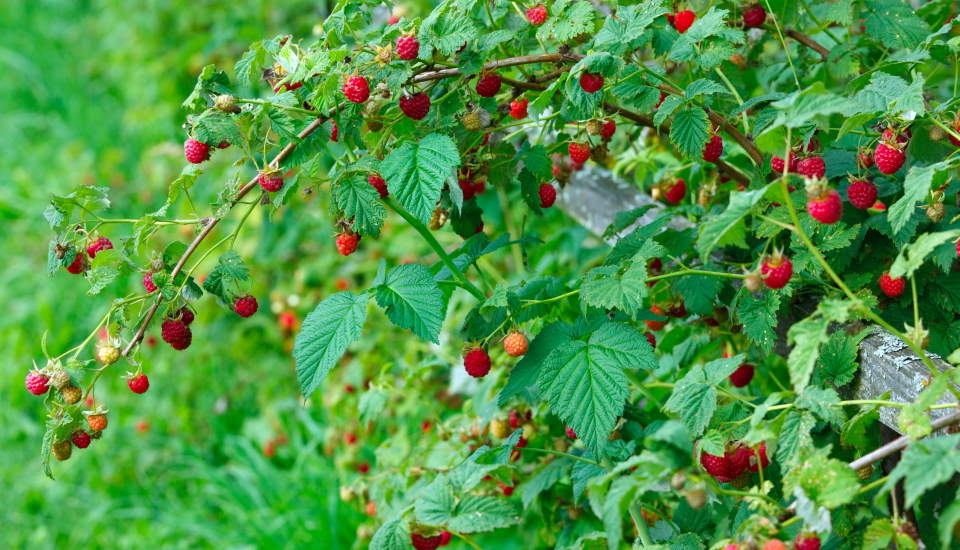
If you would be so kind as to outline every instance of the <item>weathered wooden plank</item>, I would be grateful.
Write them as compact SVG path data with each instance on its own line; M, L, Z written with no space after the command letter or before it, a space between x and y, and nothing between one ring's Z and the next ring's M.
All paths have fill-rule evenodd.
M919 357L911 351L903 341L877 327L874 333L863 340L860 347L860 371L854 387L855 399L877 399L889 391L889 400L907 403L913 401L928 382L931 373ZM573 174L570 181L560 195L559 205L571 217L596 235L601 236L612 222L617 213L651 204L656 205L640 219L637 224L649 223L664 208L633 184L616 177L609 170L589 166ZM897 421L898 408L883 407L880 410L880 422L899 432ZM934 354L928 354L940 369L954 368ZM690 221L679 217L670 224L676 228L690 227ZM934 419L942 418L955 411L949 409L935 410L931 415ZM779 353L786 354L786 341L776 349ZM953 402L949 394L939 402L944 403ZM615 237L607 240L611 244L616 241ZM627 234L632 228L621 233Z

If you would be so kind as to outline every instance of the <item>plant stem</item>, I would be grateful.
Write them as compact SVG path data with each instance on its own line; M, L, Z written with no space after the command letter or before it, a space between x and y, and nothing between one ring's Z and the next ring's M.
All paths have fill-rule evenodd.
M457 532L454 534L460 538L468 545L475 550L482 550L482 548L477 545L474 541L464 534Z
M382 199L384 203L407 221L410 225L416 229L440 258L446 266L460 282L462 287L480 300L484 300L486 298L483 292L477 288L469 281L461 270L455 265L450 257L429 230L416 218L390 197Z
M580 289L576 289L554 297L544 299L536 300L525 300L523 307L530 307L530 306L558 301L566 298L572 296L576 295L580 293Z
M734 86L719 66L714 69L715 71L734 96L740 106L744 105L744 101ZM749 134L750 129L746 110L741 113L744 126L744 131Z
M653 281L686 275L700 275L713 276L725 278L744 279L746 276L742 274L721 272L687 268L679 271L669 273L646 278L646 281Z
M637 530L638 535L641 541L644 546L649 546L654 545L648 529L646 522L643 517L642 510L637 502L635 502L630 505L629 511L634 524Z
M554 455L568 458L589 464L600 467L604 467L600 463L580 456L548 449L528 447L518 447L516 446L512 449L524 452L535 452Z
M266 100L252 99L238 99L235 101L239 104L255 104L262 105L307 115L312 116L322 116L318 111L305 109L299 107L289 106L272 102Z

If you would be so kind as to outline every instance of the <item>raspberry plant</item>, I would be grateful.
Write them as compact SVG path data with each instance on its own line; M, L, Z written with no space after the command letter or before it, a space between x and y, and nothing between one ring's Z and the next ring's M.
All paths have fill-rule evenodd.
M382 436L374 464L362 460L341 496L361 494L378 521L371 548L434 548L455 539L470 546L513 528L529 547L785 547L885 547L950 546L960 509L951 479L960 467L957 435L920 440L931 433L930 409L955 407L957 374L937 369L924 350L957 359L960 282L952 268L960 247L956 200L958 48L950 2L930 2L917 11L899 0L840 0L814 5L779 2L695 2L675 6L661 0L607 4L570 0L532 4L447 0L425 13L372 17L376 2L339 2L314 40L285 36L255 42L231 69L205 66L185 102L184 168L160 206L136 220L108 218L108 190L88 185L53 199L44 214L55 234L49 245L49 274L87 279L90 296L125 278L138 290L116 298L84 341L26 370L26 389L43 398L48 417L42 448L44 469L105 436L110 412L94 393L102 376L125 376L133 393L147 391L145 335L152 327L177 351L206 342L192 306L211 297L240 322L260 309L249 287L256 276L233 246L253 211L309 210L320 195L330 207L326 254L363 254L367 239L391 239L388 216L413 229L434 255L394 266L382 261L368 289L330 294L302 321L292 353L304 398L336 386L338 361L361 339L369 312L377 306L394 325L429 343L430 380L378 369L349 413L366 422L389 412L395 394L436 391L439 379L474 377L437 427L424 420L414 447L403 431ZM611 168L649 192L661 205L620 212L605 234L612 247L547 273L528 260L544 244L527 234L587 163ZM904 341L933 372L916 402L847 399L859 365L857 348L875 326ZM878 471L867 453L880 445L875 428L879 406L898 407L900 429L913 440L895 467ZM204 218L176 219L167 214L197 185L223 185L218 200ZM226 183L204 178L206 162L227 155L235 165ZM450 251L436 239L440 231L458 234L463 243ZM233 229L215 242L210 235L229 222ZM197 271L207 258L217 262L202 278ZM187 243L166 230L186 227ZM356 433L346 432L347 446L361 444Z

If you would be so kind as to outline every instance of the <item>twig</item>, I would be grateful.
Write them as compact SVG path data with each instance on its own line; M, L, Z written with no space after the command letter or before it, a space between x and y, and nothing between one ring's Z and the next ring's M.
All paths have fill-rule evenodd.
M905 435L900 437L849 463L851 469L857 470L878 461L907 447L910 441L909 437ZM931 430L937 430L956 423L960 422L960 412L956 412L936 420L931 423Z
M808 36L794 29L786 29L785 34L789 37L817 52L821 57L823 62L827 61L830 54L829 50Z

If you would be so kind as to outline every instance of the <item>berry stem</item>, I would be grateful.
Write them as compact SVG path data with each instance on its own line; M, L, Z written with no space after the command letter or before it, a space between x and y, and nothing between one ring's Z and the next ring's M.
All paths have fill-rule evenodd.
M522 452L527 452L527 451L554 455L568 458L589 464L600 467L604 466L598 462L588 459L584 457L558 451L547 449L528 447L516 447L515 445L514 450L518 450Z
M785 53L787 59L798 91L800 91L801 87L798 75L791 56L789 48L786 43L783 31L780 26L775 13L770 4L770 0L764 0L768 14L773 22L776 31Z
M466 535L458 532L455 533L455 535L461 539L468 545L475 550L482 550L482 548L476 543Z
M267 106L274 108L307 115L315 117L320 116L319 112L315 110L311 110L303 108L285 105L265 100L253 99L238 99L235 101L239 104L255 104Z
M636 528L639 538L644 546L652 546L653 542L644 518L643 517L642 510L638 502L632 502L629 509L631 518Z
M433 235L420 221L408 212L391 197L387 197L382 199L384 203L407 221L426 240L429 245L437 254L446 266L461 283L461 287L474 295L477 299L482 300L486 298L483 292L471 283L460 269L455 265L450 257Z
M752 498L762 500L774 506L782 511L784 509L782 505L767 495L745 491L734 490L730 489L724 489L716 480L711 477L708 477L708 482L716 493L734 497L747 498Z
M744 101L734 86L719 66L714 69L715 71L734 96L740 106L744 105ZM741 114L744 126L744 131L749 134L750 128L746 109Z

